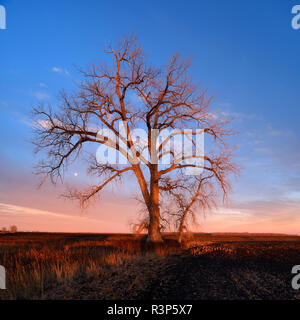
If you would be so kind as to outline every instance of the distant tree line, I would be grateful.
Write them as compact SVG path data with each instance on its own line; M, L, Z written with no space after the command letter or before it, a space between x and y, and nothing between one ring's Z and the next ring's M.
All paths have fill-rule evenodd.
M17 226L13 225L8 228L4 227L1 228L2 233L3 232L7 232L16 233L17 231Z

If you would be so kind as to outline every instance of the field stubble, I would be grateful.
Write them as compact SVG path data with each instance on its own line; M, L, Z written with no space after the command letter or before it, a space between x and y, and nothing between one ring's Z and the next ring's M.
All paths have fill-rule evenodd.
M98 235L20 233L14 234L0 235L0 264L6 268L7 276L7 290L0 290L0 299L300 299L299 292L291 288L291 269L294 264L300 264L300 237L240 235L196 235L188 239L180 246L176 244L175 235L166 235L166 244L158 247L153 251L146 250L142 236L128 235Z

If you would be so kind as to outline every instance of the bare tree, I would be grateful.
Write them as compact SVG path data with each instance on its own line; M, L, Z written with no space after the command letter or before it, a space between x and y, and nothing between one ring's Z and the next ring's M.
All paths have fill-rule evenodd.
M17 226L13 225L11 226L10 227L10 232L12 233L16 233L17 231Z
M88 173L99 177L99 183L84 190L70 190L69 197L79 199L82 206L98 194L108 185L119 180L126 174L132 174L136 179L148 214L147 221L142 221L148 230L148 242L161 242L162 211L162 198L167 196L177 200L172 203L177 205L177 216L181 233L184 228L186 217L192 213L196 204L208 207L215 199L217 187L225 196L230 188L229 177L235 170L231 155L231 150L225 142L227 136L233 133L227 127L228 121L215 114L210 107L211 98L206 98L206 91L197 86L187 74L189 62L180 59L178 54L174 54L166 66L162 68L155 68L150 65L135 37L128 37L118 43L116 47L109 47L106 51L112 58L111 65L92 65L85 70L81 70L83 80L78 85L78 90L71 95L62 92L58 110L40 105L34 108L35 130L36 135L34 142L37 151L47 150L47 159L38 164L38 171L53 181L62 176L63 170L83 152L84 146L89 144L104 145L126 158L127 164L100 163L94 158L89 161ZM194 151L196 145L195 141L200 134L205 134L206 144L210 144L206 155L180 153L175 150L174 144L168 145L175 137L185 136L191 141ZM146 132L146 143L141 144L139 139L132 135L133 128L143 128ZM188 169L201 169L201 175L187 175L183 172ZM161 139L161 134L169 129L178 129ZM160 162L165 156L170 156L170 164L164 164ZM115 139L110 135L103 133L106 128L114 135ZM121 133L119 122L124 124L125 131ZM186 133L185 128L193 129Z

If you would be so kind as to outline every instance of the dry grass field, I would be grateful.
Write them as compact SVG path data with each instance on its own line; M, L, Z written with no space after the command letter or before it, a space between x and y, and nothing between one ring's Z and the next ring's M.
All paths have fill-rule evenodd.
M6 268L6 290L0 290L0 299L195 299L300 299L300 292L291 288L292 266L300 263L300 237L280 235L239 234L196 234L188 236L180 247L177 243L173 234L165 234L165 244L151 251L146 248L143 236L120 234L61 234L39 233L0 234L0 264Z

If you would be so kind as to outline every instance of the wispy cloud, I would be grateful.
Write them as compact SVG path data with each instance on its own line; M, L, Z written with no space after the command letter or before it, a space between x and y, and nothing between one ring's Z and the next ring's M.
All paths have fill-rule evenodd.
M291 136L293 134L291 130L285 130L275 129L270 125L268 125L267 128L267 133L268 135L273 137L280 136L284 137Z
M69 74L68 70L58 67L52 67L51 71L59 74L69 75Z
M33 216L40 216L58 218L63 219L74 220L72 221L77 220L81 221L86 220L96 222L98 223L102 221L100 220L92 219L85 217L68 215L60 213L44 210L38 209L22 206L12 204L4 203L0 203L0 212L6 214L20 215Z
M33 92L32 95L39 100L43 100L51 98L50 97L50 95L48 93L39 91L35 91L37 92Z
M208 214L205 218L201 216L200 220L201 230L207 232L254 232L277 233L299 234L300 222L300 216L299 211L300 205L299 201L291 201L287 199L286 200L270 201L256 201L232 204L232 206L228 208L223 207ZM292 195L294 198L299 197L300 192Z
M58 212L54 210L51 211L33 208L29 206L17 205L11 203L1 202L0 205L0 226L17 225L18 229L24 231L71 232L103 232L108 229L107 223L102 220L84 215L66 214Z
M234 118L232 119L240 121L247 120L261 120L261 117L258 115L254 113L250 113L232 112L221 112L222 116L224 116L226 118Z
M272 153L272 149L270 148L264 147L260 147L262 148L255 148L253 149L257 152L268 154L271 154Z

